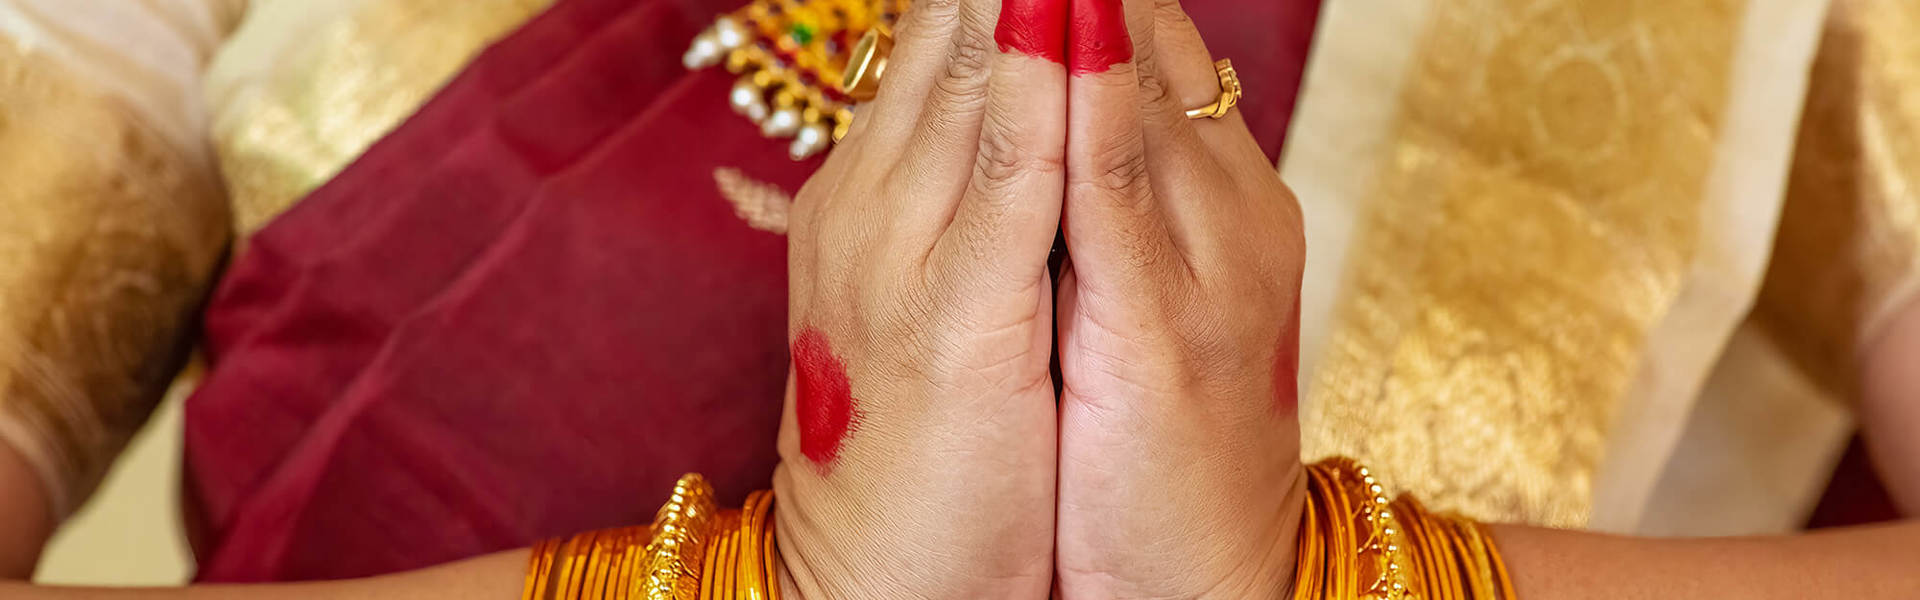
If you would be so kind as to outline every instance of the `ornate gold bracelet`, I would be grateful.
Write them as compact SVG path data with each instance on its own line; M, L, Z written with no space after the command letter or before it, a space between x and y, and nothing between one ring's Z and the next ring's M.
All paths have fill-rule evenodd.
M779 600L779 560L772 531L772 491L753 491L740 510L718 510L711 486L697 473L680 478L668 502L661 508L652 525L591 531L569 537L545 540L533 546L522 598L526 600L601 600L606 599L697 600L726 599Z
M1384 488L1371 471L1349 459L1334 458L1307 466L1308 492L1296 559L1295 600L1348 599L1512 600L1516 598L1508 571L1493 541L1478 523L1459 517L1432 513L1408 496L1389 502ZM780 599L779 558L772 530L772 492L754 491L740 510L717 510L710 485L697 473L682 477L651 526L607 529L543 541L533 547L523 594L525 600L645 599L649 600Z
M1308 466L1308 495L1297 548L1294 600L1340 599L1397 600L1420 598L1431 600L1511 600L1516 597L1507 570L1493 542L1478 523L1457 516L1432 514L1408 495L1389 502L1385 488L1368 469L1347 458L1332 458Z

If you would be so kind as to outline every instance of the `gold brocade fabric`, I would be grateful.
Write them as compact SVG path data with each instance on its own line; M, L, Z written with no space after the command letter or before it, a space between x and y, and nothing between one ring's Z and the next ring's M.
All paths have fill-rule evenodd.
M50 483L56 512L63 512L88 495L126 440L147 417L186 358L193 319L229 239L229 221L217 181L116 99L85 85L53 61L0 38L0 438L16 446Z
M1873 340L1884 319L1912 298L1916 261L1920 259L1920 4L1909 0L1837 1L1831 10L1812 75L1775 250L1752 318L1801 369L1833 396L1853 399L1860 351Z
M365 0L345 16L312 30L274 32L269 41L299 36L266 71L234 92L216 114L212 134L241 235L250 235L334 174L413 112L487 44L509 32L550 4L552 0ZM273 11L268 0L255 0L252 11ZM294 22L270 25L294 29L311 24ZM223 52L247 52L253 49L242 47Z
M1637 372L1648 332L1674 301L1699 240L1702 190L1714 155L1745 3L1741 0L1622 0L1616 1L1434 0L1405 79L1377 192L1361 206L1327 345L1303 406L1305 457L1348 455L1372 465L1433 506L1476 518L1562 526L1583 526L1591 512L1595 479L1618 406Z

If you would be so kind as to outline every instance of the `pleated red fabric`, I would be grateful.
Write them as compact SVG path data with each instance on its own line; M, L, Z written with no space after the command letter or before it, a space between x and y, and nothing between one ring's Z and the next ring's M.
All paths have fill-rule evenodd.
M212 368L186 407L186 489L201 582L243 582L347 578L418 568L584 529L648 522L678 475L699 470L733 503L769 481L787 369L785 239L747 226L717 191L713 171L726 166L793 192L819 163L794 160L726 106L732 77L719 68L688 72L678 62L692 36L739 0L563 0L480 56L417 113L337 176L256 235L227 273L206 310L204 328ZM1279 149L1310 40L1318 0L1187 0L1216 55L1233 57L1250 96L1242 109L1270 157Z

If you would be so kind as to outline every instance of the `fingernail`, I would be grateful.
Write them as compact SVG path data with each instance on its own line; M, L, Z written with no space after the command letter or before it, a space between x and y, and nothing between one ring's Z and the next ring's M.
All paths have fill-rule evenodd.
M1068 69L1074 76L1105 72L1115 65L1131 60L1133 47L1127 30L1122 0L1072 0L1068 40Z
M996 41L1001 52L1016 52L1066 65L1065 55L1068 11L1067 0L1003 0L1001 13L995 34Z

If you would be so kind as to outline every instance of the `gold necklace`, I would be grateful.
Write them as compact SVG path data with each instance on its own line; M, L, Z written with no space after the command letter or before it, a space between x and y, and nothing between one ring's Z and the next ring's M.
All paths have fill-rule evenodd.
M855 43L871 29L888 30L906 8L909 0L754 0L751 4L718 18L714 24L695 37L682 62L689 70L719 65L740 76L728 95L733 110L758 124L763 135L777 139L791 138L788 155L796 161L816 155L843 136L853 120L854 102L839 86Z

